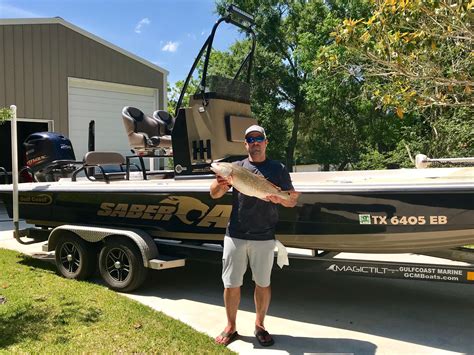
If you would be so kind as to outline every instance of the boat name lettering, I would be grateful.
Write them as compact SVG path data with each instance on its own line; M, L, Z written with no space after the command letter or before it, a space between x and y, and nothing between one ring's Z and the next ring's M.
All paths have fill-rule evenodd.
M392 273L396 271L392 269L384 267L368 266L346 265L341 265L333 264L326 269L327 271L340 272L364 273L369 274L383 274Z
M31 195L24 195L22 193L19 197L19 202L22 204L27 204L46 205L50 205L52 202L52 198L51 196L47 194Z
M125 203L103 202L97 212L97 216L137 219L168 221L173 217L177 218L182 222L189 225L196 225L199 227L208 227L225 228L232 209L232 205L216 205L211 208L197 199L185 196L171 196L162 200L157 204L131 204Z
M391 217L380 215L363 214L359 214L359 224L387 225L423 225L427 224L434 225L443 225L448 223L448 217L443 215L427 216L395 216Z

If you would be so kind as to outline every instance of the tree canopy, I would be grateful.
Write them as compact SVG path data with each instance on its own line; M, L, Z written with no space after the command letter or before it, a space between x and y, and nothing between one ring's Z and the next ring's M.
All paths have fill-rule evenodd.
M325 168L347 169L351 168L380 169L412 166L415 153L423 153L434 157L453 156L474 156L473 74L474 68L472 17L471 13L474 2L458 2L447 0L355 0L350 2L341 0L233 0L234 4L255 16L255 30L257 38L256 55L252 80L252 109L257 119L267 130L270 142L269 156L285 161L290 169L296 163L319 163ZM232 74L249 48L249 41L245 39L235 43L226 51L213 51L209 73ZM217 0L216 10L222 15L230 0Z
M0 125L4 123L7 120L11 119L12 112L11 111L9 108L6 108L0 107Z

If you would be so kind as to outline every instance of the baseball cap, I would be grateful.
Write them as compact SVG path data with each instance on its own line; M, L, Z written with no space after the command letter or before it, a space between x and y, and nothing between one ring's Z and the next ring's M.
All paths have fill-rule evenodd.
M264 128L258 125L253 125L249 127L248 127L245 132L245 138L249 133L256 132L257 132L263 135L266 140L266 134Z

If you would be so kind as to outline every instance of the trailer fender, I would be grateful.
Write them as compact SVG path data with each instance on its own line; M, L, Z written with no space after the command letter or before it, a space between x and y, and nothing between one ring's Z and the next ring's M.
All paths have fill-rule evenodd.
M126 229L108 228L99 226L83 225L62 225L53 229L49 236L47 250L51 251L55 250L56 245L61 235L66 232L71 232L88 242L95 243L99 242L109 236L116 235L124 236L131 239L138 247L141 253L145 268L146 267L151 267L149 261L158 257L158 249L151 236L142 230L134 229Z

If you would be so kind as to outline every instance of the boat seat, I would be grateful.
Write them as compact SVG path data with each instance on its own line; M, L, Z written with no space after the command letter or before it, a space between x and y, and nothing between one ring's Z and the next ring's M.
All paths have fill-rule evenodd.
M165 128L164 135L171 135L175 120L174 119L167 111L161 110L157 110L152 114L153 118L159 122L161 127Z
M126 175L125 167L126 163L125 157L121 154L117 152L93 151L87 153L84 157L83 165L72 173L71 181L76 181L77 175L79 172L84 171L85 175L89 180L94 181L102 179L107 183L109 183L111 179L124 179ZM99 170L100 174L95 174L96 167Z
M127 106L122 109L122 116L130 147L138 155L155 155L155 151L165 148L171 148L171 129L174 122L169 114L164 111L155 111L153 118L146 115L140 110L134 107Z

